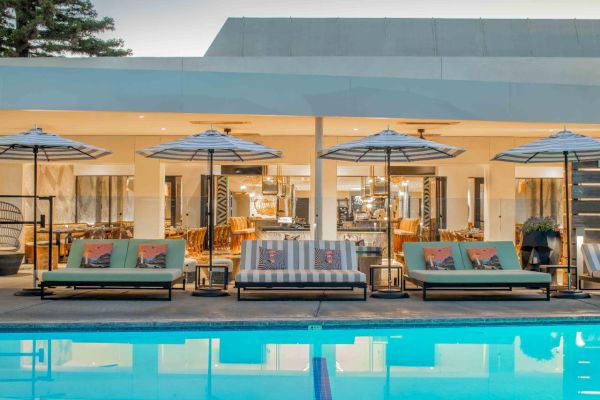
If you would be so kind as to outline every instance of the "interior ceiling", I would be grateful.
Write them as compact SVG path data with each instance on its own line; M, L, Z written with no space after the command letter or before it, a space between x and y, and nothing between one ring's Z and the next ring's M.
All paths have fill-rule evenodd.
M232 134L238 136L281 136L314 135L314 117L306 116L280 116L178 113L143 113L121 112L20 110L0 110L0 134L13 134L38 126L49 132L65 135L187 135L200 132L212 127L221 131L230 128ZM425 129L425 136L447 136L470 137L490 136L509 137L542 137L565 128L587 135L600 137L600 124L567 124L537 122L451 121L406 119L336 117L324 117L324 134L330 136L364 136L388 128L416 135L419 129Z

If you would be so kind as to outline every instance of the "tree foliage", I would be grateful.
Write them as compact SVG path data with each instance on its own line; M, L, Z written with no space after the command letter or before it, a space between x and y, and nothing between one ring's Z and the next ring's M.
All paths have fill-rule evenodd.
M125 56L131 54L131 50L124 48L124 42L120 39L102 39L98 35L105 32L114 30L114 19L107 17L99 17L90 0L0 0L0 57L43 57L73 55L104 56Z

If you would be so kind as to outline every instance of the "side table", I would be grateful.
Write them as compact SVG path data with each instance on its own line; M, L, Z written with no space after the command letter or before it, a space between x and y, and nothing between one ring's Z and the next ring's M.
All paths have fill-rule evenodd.
M375 291L376 286L374 277L376 270L387 270L389 266L385 265L378 264L376 265L371 265L369 269L369 279L371 286L371 291ZM398 284L396 285L392 284L393 287L399 287L401 291L404 291L404 281L402 276L402 272L403 268L401 264L392 264L391 268L392 274L395 269L398 280ZM377 287L382 287L381 285Z
M211 271L211 267L213 271L208 273L209 285L213 278L212 273L217 272L217 271L223 274L223 281L222 285L224 290L227 290L229 278L229 265L214 265L210 266L205 264L197 264L196 267L196 272L195 289L198 290L200 286L200 270L205 269Z

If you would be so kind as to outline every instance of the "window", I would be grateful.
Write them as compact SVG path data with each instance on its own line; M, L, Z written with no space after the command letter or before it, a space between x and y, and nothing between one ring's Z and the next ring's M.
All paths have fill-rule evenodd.
M129 221L133 221L133 176L76 176L76 222L94 225L99 224L110 225L117 222Z

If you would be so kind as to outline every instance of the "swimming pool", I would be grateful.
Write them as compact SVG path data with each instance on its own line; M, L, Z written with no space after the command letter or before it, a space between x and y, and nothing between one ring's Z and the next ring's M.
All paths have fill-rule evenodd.
M600 325L568 325L534 326L512 326L367 329L192 331L18 333L0 333L0 398L21 399L284 399L404 399L586 399L600 395Z

